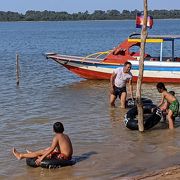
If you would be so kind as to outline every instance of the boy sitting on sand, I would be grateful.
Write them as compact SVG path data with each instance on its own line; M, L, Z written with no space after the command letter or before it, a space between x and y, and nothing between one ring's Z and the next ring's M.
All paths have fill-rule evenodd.
M48 157L52 155L58 158L66 160L70 160L72 156L73 152L73 149L72 144L68 135L64 134L63 135L64 129L63 125L61 122L57 122L53 124L53 129L55 133L55 135L52 141L52 143L50 147L46 149L33 152L23 153L18 152L15 148L13 148L12 152L18 160L25 158L33 158L37 157L36 164L39 165L40 165L42 160L46 157Z
M159 105L158 104L159 108L164 102L165 99L169 104L168 113L167 117L169 122L169 129L173 129L174 127L174 123L173 125L174 121L173 123L174 118L178 116L179 108L179 103L178 101L171 93L167 92L167 88L166 90L164 83L161 82L156 85L158 86L156 86L159 93L162 93L162 99Z

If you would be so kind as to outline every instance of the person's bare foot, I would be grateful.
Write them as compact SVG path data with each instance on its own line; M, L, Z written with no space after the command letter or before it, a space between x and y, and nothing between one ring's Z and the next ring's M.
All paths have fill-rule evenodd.
M12 152L17 159L20 160L21 159L21 155L14 147L12 151Z
M110 106L113 108L115 108L115 103L110 103Z
M120 106L121 109L125 109L125 106Z

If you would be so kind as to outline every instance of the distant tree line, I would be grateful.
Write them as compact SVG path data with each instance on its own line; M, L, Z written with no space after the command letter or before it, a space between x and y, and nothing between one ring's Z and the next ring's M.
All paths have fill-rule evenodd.
M136 14L141 11L136 10L132 11L126 10L124 10L121 12L117 10L107 10L109 11L96 10L92 13L87 12L89 11L74 13L70 14L66 12L62 12L48 11L47 10L43 11L36 11L30 10L23 14L17 12L13 12L7 11L9 12L0 11L0 21L67 21L72 20L70 21L79 20L118 20L131 19L135 19L136 15ZM149 10L148 13L149 15L153 16L154 19L161 19L180 18L180 10Z

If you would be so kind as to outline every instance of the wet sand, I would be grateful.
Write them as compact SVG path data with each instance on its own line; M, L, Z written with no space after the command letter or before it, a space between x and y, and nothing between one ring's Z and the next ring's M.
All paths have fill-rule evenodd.
M157 180L155 179L160 180L179 180L180 178L180 165L175 165L177 166L173 166L165 169L161 169L156 171L147 173L142 175L131 177L127 178L129 177L122 178L125 180L125 179L128 180Z

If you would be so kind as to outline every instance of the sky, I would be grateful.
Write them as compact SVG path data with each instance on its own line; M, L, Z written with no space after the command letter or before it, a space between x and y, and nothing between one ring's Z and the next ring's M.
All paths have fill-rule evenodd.
M123 11L121 10L134 10L136 9L142 11L143 9L143 0L0 0L0 11L9 11L23 13L23 14L28 10L42 11L46 10L51 11L65 11L69 13L85 12L86 10L90 13L92 13L96 10L101 10L105 11L115 9L121 12ZM180 0L148 0L148 8L149 10L153 10L158 9L158 10L163 9L171 10L172 9L180 9Z

